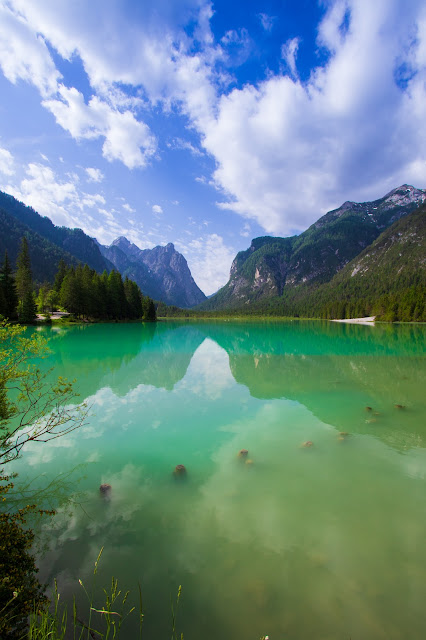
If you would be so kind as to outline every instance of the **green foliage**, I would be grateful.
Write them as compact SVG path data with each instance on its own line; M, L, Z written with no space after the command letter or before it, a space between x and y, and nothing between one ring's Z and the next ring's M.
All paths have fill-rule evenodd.
M394 222L369 245L371 238L377 236L378 230L367 216L356 216L349 211L338 216L331 212L296 239L288 239L287 245L275 241L284 239L262 238L254 240L249 250L238 254L230 282L209 300L188 313L182 310L158 308L158 315L190 317L246 315L340 318L358 317L374 315L385 321L425 321L426 273L426 208L422 207ZM267 273L272 286L255 286L252 279L256 270ZM387 226L392 219L388 209L376 215L382 225ZM361 253L359 248L368 243L367 247ZM284 273L287 282L282 286ZM356 258L348 262L355 252Z
M8 231L0 241L0 252L9 249L13 264L17 254L11 255L16 249L16 242L26 235L33 250L31 255L35 272L35 279L40 282L52 279L61 258L68 264L77 264L78 260L101 272L108 265L101 254L97 243L80 229L73 229L55 226L49 218L40 216L33 208L28 207L11 196L0 191L0 221L7 225ZM6 246L1 246L3 241Z
M77 260L69 253L55 245L44 237L33 231L25 224L21 222L0 208L0 226L1 230L0 239L0 255L4 255L4 252L7 250L12 268L15 268L17 257L19 253L22 239L25 235L28 241L34 281L39 284L46 280L53 281L58 265L62 258L68 265L77 264Z
M78 611L74 600L72 610L72 615L70 615L65 604L61 607L56 582L53 602L53 606L50 610L42 609L33 612L30 618L28 640L62 640L72 636L76 640L87 638L117 639L122 637L123 626L126 620L137 609L128 604L130 591L123 592L119 587L118 581L113 576L109 589L103 589L102 601L96 596L96 576L103 549L102 548L95 563L90 587L86 588L82 580L78 581L80 587L84 592L87 599L87 612ZM139 618L140 638L142 635L142 629L143 619L141 591L139 586Z
M61 268L61 277L56 280L61 282L59 297L60 305L69 312L81 318L89 318L101 320L111 320L142 319L148 321L156 321L155 305L152 300L142 294L137 284L126 277L124 284L120 272L113 270L108 275L106 271L101 275L86 265L79 265L75 268Z
M0 324L0 465L4 465L18 457L23 447L30 441L45 442L68 433L84 423L87 412L85 404L72 408L71 403L75 402L76 396L71 383L61 377L52 382L48 372L43 373L34 361L47 355L47 343L37 332L27 339L25 335L26 328L19 325L10 325L3 320ZM17 640L24 637L28 616L35 610L43 610L47 604L43 586L37 580L34 559L29 552L34 538L33 532L25 527L27 515L32 512L53 513L37 510L36 505L29 505L22 509L15 509L7 494L14 487L7 475L0 476L0 637L9 640Z
M38 571L30 551L34 537L33 531L25 528L26 518L29 513L36 510L35 506L28 506L13 513L9 512L7 502L7 494L13 487L9 477L2 475L0 481L0 490L0 637L5 640L18 640L26 636L27 623L28 617L35 609L41 612L46 611L48 601L44 593L44 587L39 582L36 575Z
M0 313L5 317L9 319L14 319L16 316L18 303L18 299L15 281L12 272L11 266L8 257L7 251L5 251L3 267L0 273Z
M64 378L58 377L56 381L52 382L49 371L42 372L34 361L46 356L48 352L47 343L39 333L33 333L28 339L24 336L25 328L19 325L12 326L3 320L0 324L0 465L5 464L18 457L23 446L30 441L44 442L69 433L83 424L87 414L87 408L85 404L73 406L78 396L73 389L73 384Z
M28 243L26 237L23 237L21 243L21 250L17 260L17 268L15 277L16 287L18 298L18 316L20 321L26 323L32 322L35 318L36 314L36 307L33 292L33 287L31 265Z

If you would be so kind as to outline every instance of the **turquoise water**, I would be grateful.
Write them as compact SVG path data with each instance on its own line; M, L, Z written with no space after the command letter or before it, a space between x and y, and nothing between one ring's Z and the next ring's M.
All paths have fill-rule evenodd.
M54 365L56 373L77 379L79 391L92 407L88 424L65 438L29 448L16 466L22 481L31 479L35 488L55 480L73 498L43 530L46 549L41 562L41 578L50 582L56 576L63 599L80 589L78 579L88 581L99 550L104 547L98 582L108 583L112 574L136 595L139 580L144 598L144 639L171 637L170 600L183 585L177 628L187 640L250 640L267 633L271 640L342 639L424 639L426 635L426 405L425 326L362 326L297 321L285 323L159 323L155 325L97 325L46 330L53 353L44 366ZM187 466L187 482L176 482L172 473L176 464ZM112 485L111 500L100 499L99 485L106 482ZM244 447L252 465L237 457ZM126 638L136 637L131 621Z

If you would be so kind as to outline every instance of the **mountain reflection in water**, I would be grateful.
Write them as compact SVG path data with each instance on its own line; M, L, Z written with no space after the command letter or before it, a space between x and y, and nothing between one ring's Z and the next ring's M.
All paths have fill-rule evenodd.
M42 560L42 578L50 581L56 576L65 599L70 598L79 578L87 580L100 547L105 546L99 581L109 582L111 575L118 577L123 587L137 592L137 580L141 582L146 610L144 631L149 639L168 635L170 628L170 600L180 583L184 587L178 627L187 638L215 639L222 636L242 640L268 634L272 638L408 638L418 640L426 635L423 596L426 585L425 508L426 369L424 355L424 326L359 326L297 321L284 323L178 322L77 327L54 333L50 362L58 374L77 378L79 388L92 407L91 424L66 438L28 450L16 467L22 477L27 474L48 479L66 468L86 464L79 490L85 491L84 510L60 511L48 536L49 550ZM187 483L175 483L172 472L177 463L188 468ZM111 501L100 500L98 487L103 481L112 484ZM247 448L251 465L236 456L241 448Z

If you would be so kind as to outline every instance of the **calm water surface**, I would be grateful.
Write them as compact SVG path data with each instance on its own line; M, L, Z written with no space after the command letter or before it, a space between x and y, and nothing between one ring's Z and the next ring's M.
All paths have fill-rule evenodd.
M108 583L112 574L136 595L139 580L144 598L144 639L155 640L171 637L170 598L183 586L177 627L187 640L251 640L267 633L271 640L397 639L424 640L426 633L426 382L425 326L358 326L316 322L261 323L166 323L155 325L102 325L46 330L53 353L46 366L54 364L56 373L77 379L80 394L92 406L89 424L68 437L28 449L17 465L21 480L28 478L35 488L53 480L65 482L67 493L76 492L73 503L62 508L43 533L48 546L42 562L41 578L49 582L56 576L63 598L80 589L77 579L88 580L99 549L104 546L99 582ZM172 472L177 463L188 467L187 482L175 482ZM113 485L109 502L99 497L99 484ZM253 464L241 463L236 454L245 447ZM136 637L130 624L127 637Z

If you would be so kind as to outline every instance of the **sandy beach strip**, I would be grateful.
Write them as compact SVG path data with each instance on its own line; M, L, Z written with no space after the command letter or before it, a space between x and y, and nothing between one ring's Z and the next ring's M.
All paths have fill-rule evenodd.
M373 316L369 317L358 318L342 319L334 319L330 320L333 322L346 323L351 323L369 325L373 325L375 321L376 316Z

